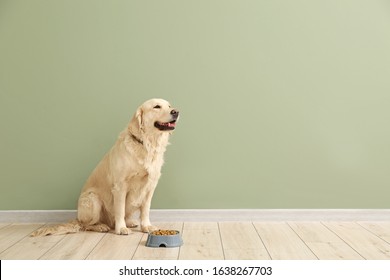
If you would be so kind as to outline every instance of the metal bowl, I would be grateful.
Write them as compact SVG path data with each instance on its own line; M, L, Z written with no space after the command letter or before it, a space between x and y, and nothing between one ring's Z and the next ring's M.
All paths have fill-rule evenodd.
M176 234L172 235L157 235L153 234L153 232L148 234L148 237L146 242L146 246L149 247L165 247L169 248L174 247L178 247L182 245L183 243L180 233L180 232L175 230Z

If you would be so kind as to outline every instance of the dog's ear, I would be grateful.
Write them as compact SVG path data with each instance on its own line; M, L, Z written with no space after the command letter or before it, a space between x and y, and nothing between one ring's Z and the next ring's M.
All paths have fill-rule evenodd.
M143 112L142 108L138 108L137 112L136 113L136 117L139 124L139 127L142 132L144 129L143 116Z
M143 112L142 108L138 108L132 119L129 124L129 130L133 133L140 134L144 132L143 116Z

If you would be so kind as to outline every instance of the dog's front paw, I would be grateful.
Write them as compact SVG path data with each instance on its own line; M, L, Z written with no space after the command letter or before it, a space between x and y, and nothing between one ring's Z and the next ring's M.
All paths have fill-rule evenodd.
M142 232L147 233L148 233L158 230L158 228L152 225L148 225L146 226L141 226L141 228Z
M119 235L127 235L131 234L132 231L130 231L132 230L126 227L120 227L122 228L115 229L115 233Z

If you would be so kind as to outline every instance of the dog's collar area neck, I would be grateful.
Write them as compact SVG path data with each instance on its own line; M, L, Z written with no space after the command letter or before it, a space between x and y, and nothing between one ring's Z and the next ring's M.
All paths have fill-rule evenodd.
M134 135L135 134L130 133L130 135L134 141L138 142L139 144L143 145L143 141Z

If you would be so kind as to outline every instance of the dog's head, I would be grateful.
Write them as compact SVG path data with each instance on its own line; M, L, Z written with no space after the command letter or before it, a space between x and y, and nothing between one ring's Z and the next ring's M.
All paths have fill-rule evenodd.
M141 105L137 110L130 124L131 131L137 130L141 133L154 134L159 133L170 132L174 130L176 126L176 123L179 117L179 111L175 109L170 105L168 101L161 99L150 99Z

